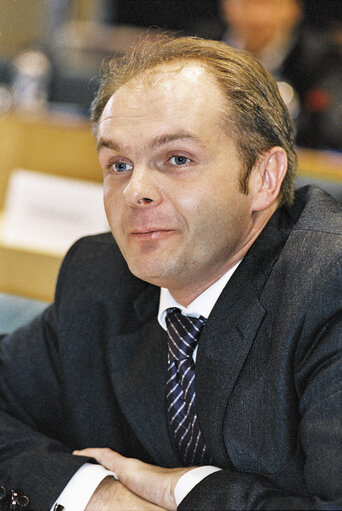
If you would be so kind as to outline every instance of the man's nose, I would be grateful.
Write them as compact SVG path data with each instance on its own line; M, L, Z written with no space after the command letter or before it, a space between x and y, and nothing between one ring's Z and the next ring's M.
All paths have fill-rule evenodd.
M150 174L154 171L147 168L138 167L136 166L132 173L129 181L123 192L126 203L132 207L154 207L160 203L161 199L161 194L157 184Z

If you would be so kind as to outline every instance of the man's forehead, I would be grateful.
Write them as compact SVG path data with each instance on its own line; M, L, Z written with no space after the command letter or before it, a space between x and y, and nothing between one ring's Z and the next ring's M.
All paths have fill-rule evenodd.
M192 61L183 62L179 62L163 64L144 71L134 77L117 89L111 99L114 100L128 94L133 95L142 95L149 92L160 94L176 87L181 88L199 87L201 83L211 82L212 87L216 85L215 77L208 70L205 65L200 62Z
M124 84L128 87L152 87L169 80L178 80L182 79L191 82L195 82L206 77L210 74L205 64L199 61L191 60L179 60L179 61L167 63L155 66L140 73Z
M100 123L108 118L121 113L137 116L144 115L149 111L149 100L153 107L160 101L168 102L173 107L177 107L177 102L182 102L189 106L193 106L197 104L205 98L214 102L219 96L218 90L218 85L214 77L201 62L192 61L188 62L179 62L161 65L149 70L145 71L120 87L111 97L104 108L101 118ZM216 88L215 94L211 93L213 88Z

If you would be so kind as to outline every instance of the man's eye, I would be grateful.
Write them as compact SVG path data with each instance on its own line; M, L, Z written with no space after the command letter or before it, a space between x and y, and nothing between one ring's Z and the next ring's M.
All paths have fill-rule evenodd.
M118 173L120 173L132 170L133 168L133 166L132 165L122 161L118 161L113 164L112 165L113 170Z
M171 164L174 164L178 166L184 165L190 162L190 159L184 156L180 155L176 155L172 157L169 160Z

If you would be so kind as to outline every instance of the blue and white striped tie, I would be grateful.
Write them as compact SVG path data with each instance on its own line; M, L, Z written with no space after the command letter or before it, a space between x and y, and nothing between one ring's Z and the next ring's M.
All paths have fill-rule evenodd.
M206 319L201 316L197 318L184 316L178 308L169 308L166 318L168 337L168 365L167 398L168 416L170 428L177 447L178 452L185 466L200 465L211 463L211 459L204 441L199 427L195 404L195 365L193 359L193 353Z

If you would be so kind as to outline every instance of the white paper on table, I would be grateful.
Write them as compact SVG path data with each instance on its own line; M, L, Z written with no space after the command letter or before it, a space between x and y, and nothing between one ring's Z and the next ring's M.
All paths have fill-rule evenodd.
M62 254L66 251L75 240L83 236L109 230L103 206L102 185L98 183L63 177L26 170L19 169L12 172L9 183L4 212L2 234L2 242L9 245Z

